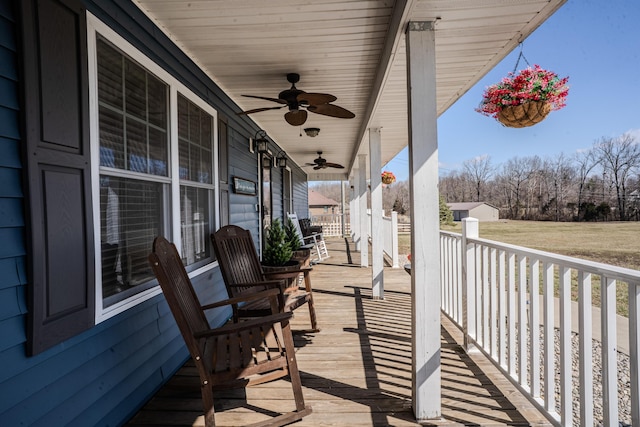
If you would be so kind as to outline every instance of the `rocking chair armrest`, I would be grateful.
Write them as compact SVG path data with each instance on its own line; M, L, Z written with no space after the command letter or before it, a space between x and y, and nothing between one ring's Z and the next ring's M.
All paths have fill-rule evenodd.
M236 323L229 323L219 328L204 330L206 331L195 332L193 335L196 339L216 336L239 332L260 325L271 325L289 320L294 314L290 312L282 312L280 313L274 314Z
M261 286L271 288L275 288L279 287L283 285L283 279L270 279L262 281L247 283L238 283L228 285L231 287L248 287Z
M297 269L291 269L279 272L277 272L263 273L268 277L295 277L295 275L297 275L302 274L300 273L306 274L312 271L314 269L313 268L309 266L310 267L301 267Z
M213 303L201 306L202 310L206 310L229 305L232 305L264 298L277 297L281 292L279 288L270 289L254 293L250 293L246 294L236 297L223 300Z
M318 236L320 236L320 240L322 240L322 235L318 234L310 234L312 235L303 236L303 241L308 244L316 244L318 239Z

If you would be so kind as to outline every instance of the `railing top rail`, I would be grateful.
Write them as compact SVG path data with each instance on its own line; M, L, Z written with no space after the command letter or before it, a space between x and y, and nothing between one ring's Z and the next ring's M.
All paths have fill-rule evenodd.
M524 247L480 238L467 238L467 242L486 246L509 252L521 256L531 257L544 262L561 265L566 267L589 272L593 274L602 275L609 278L635 284L636 286L640 286L640 271L582 259ZM439 232L450 237L462 237L457 233L453 233L445 231Z

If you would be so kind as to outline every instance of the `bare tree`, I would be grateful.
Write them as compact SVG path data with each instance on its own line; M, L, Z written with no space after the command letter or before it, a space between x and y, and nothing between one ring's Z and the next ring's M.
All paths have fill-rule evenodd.
M630 134L625 134L617 138L603 138L594 145L594 149L598 155L604 170L608 175L616 191L618 216L619 220L623 221L627 219L627 188L628 182L632 175L640 165L640 146L635 138Z
M504 186L504 190L508 204L509 216L512 220L522 218L521 212L524 206L523 199L526 189L525 185L532 175L531 158L525 158L515 157L504 163L501 174L500 180Z
M494 169L492 165L490 156L486 155L483 155L472 159L464 161L463 166L464 171L470 182L474 185L475 191L476 201L481 202L481 189L491 177L494 171Z
M576 173L568 158L562 153L550 162L551 167L550 174L553 198L554 212L554 217L555 221L559 221L564 218L565 199L566 195L569 190Z
M585 211L584 202L584 194L587 182L592 171L599 163L599 159L597 158L594 148L588 150L580 151L573 157L576 165L576 172L578 181L577 204L578 213L576 219L580 220L584 218Z

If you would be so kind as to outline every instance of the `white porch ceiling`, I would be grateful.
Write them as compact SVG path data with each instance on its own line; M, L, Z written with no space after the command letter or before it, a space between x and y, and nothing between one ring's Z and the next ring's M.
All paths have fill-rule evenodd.
M357 154L368 152L367 128L382 127L382 160L384 165L408 144L405 53L404 34L408 21L431 21L436 19L436 58L437 110L440 115L562 5L566 0L274 0L134 0L141 9L219 85L238 104L238 111L279 105L268 101L241 97L246 94L277 98L279 92L290 87L285 74L293 72L301 75L297 88L309 92L331 93L338 98L334 103L355 113L355 119L338 119L310 113L307 122L300 128L287 124L283 118L286 108L252 114L251 118L300 166L312 161L320 150L328 161L347 166L344 170L328 168L317 172L305 166L309 180L345 179L354 165ZM316 138L307 137L301 128L318 126L320 133Z

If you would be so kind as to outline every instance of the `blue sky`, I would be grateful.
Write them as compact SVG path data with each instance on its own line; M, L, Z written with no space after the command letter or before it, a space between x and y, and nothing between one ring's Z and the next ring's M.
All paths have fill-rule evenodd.
M510 54L438 119L438 135L440 170L441 175L460 168L465 160L485 155L490 156L493 164L498 165L516 156L555 157L561 153L572 155L578 150L591 147L595 141L603 137L616 137L630 131L640 136L640 0L570 0L523 42L523 52L528 62L556 72L560 77L569 76L570 89L565 109L552 112L543 122L528 128L516 129L504 127L492 118L484 116L474 111L481 99L484 88L497 82L514 69L519 52L519 47ZM408 179L407 149L405 149L382 169L392 171L400 181ZM527 65L520 61L519 69Z

